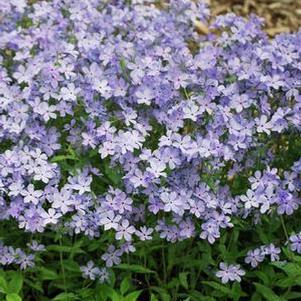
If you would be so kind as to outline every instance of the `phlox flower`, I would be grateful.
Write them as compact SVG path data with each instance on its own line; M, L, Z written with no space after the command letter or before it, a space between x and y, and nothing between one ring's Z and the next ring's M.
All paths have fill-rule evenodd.
M241 276L245 275L245 271L240 268L240 265L229 265L223 262L221 262L219 266L220 268L220 270L216 272L216 276L219 278L221 278L222 283L226 284L227 283L230 281L236 281L240 282L241 280Z

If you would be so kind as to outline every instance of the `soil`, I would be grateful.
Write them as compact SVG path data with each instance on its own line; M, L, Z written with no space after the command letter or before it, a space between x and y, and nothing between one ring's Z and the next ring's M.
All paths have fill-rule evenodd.
M239 15L246 16L253 13L265 19L265 30L271 37L282 32L291 32L298 31L301 27L301 0L207 0L211 8L213 15L223 14L229 12L233 12Z

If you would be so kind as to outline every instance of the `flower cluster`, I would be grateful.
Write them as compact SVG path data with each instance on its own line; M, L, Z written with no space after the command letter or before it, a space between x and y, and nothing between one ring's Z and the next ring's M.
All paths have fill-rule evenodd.
M274 261L278 261L280 257L279 256L280 252L281 252L280 248L274 246L274 244L268 244L270 245L265 245L260 247L253 250L248 251L247 255L245 259L245 262L249 264L254 268L258 266L258 264L264 260L266 255L270 256L270 260L273 262Z
M278 214L281 215L285 214L290 216L299 207L300 199L296 193L294 193L297 187L300 188L300 180L297 178L298 174L292 170L284 172L282 180L274 167L272 170L270 168L261 172L256 170L255 174L248 179L251 187L252 188L247 190L245 195L240 196L240 199L244 205L245 210L247 215L250 211L259 210L261 214L269 212L272 208L276 208Z
M22 230L33 233L63 228L66 233L82 234L94 238L107 231L114 234L107 252L101 256L107 267L120 263L122 254L135 251L134 242L151 240L154 235L173 243L193 237L214 243L226 228L233 228L233 218L249 218L256 222L263 215L269 216L276 211L278 215L292 215L300 205L300 182L301 162L299 155L291 156L279 169L277 163L290 148L290 140L301 133L301 33L280 35L270 41L261 28L261 20L251 15L249 21L231 14L217 17L210 27L210 35L199 35L196 26L197 21L208 22L209 12L204 4L183 0L171 0L165 7L159 7L155 1L115 1L55 0L37 2L27 6L25 1L7 1L1 4L0 81L0 219L5 220L15 219ZM268 254L276 260L279 252L271 246L249 252L247 262L254 266ZM222 266L222 281L238 280L243 273L235 266ZM82 269L84 275L92 279L101 275L105 279L107 274L90 263ZM246 176L249 182L247 190L240 191L238 180Z
M18 265L23 270L34 266L34 263L35 255L31 253L27 255L24 251L19 248L14 248L10 246L7 246L3 245L0 241L0 264L4 266L14 264ZM30 243L28 246L31 250L35 252L39 252L44 250L44 246L43 245L39 245L36 241L33 241L31 245Z

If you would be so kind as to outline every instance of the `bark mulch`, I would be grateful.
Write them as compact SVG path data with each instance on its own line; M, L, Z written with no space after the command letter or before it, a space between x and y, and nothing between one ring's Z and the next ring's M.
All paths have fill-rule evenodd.
M246 16L252 13L254 13L265 19L265 30L271 37L282 32L293 32L299 30L301 26L301 0L207 0L211 8L213 15L223 14L229 12L233 12L239 15Z

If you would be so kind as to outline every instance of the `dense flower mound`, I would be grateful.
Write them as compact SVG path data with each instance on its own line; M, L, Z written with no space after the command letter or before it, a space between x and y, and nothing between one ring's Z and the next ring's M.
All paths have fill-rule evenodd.
M95 260L104 262L108 268L121 262L123 254L135 252L135 244L157 237L175 243L192 237L214 244L227 229L235 227L242 220L258 224L262 218L272 219L295 214L300 204L300 196L301 62L301 33L280 35L271 41L261 29L261 20L252 15L247 21L232 14L218 17L210 25L210 34L201 35L196 25L209 21L209 11L205 5L183 0L174 0L165 5L158 5L153 1L129 1L69 0L40 1L28 6L25 1L2 1L0 19L0 141L0 216L3 223L14 219L16 226L33 235L47 231L62 231L68 235L85 235L92 239L106 235L107 251ZM280 249L272 244L249 250L245 262L254 268L268 255L273 261L279 258ZM2 264L19 263L23 267L31 266L33 257L2 244L0 258ZM220 263L221 270L216 274L225 282L241 279L245 272L239 266ZM107 271L87 259L88 265L82 268L85 277L106 279ZM291 244L292 250L301 252L301 238L298 234L281 240ZM35 241L35 251L42 251L44 246Z

